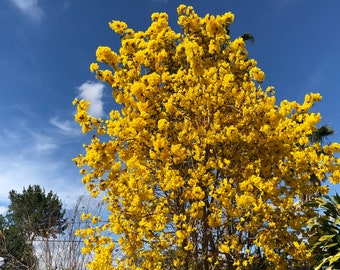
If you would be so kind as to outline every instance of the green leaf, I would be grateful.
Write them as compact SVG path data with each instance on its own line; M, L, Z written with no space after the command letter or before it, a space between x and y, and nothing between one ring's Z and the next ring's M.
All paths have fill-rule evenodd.
M337 243L330 243L332 244L325 245L324 248L328 248L327 249L331 247L333 247L339 244Z
M340 217L338 217L334 220L333 225L337 225L340 224Z
M337 235L335 234L331 234L333 235L324 235L318 239L320 240L318 241L326 241L331 239L335 236Z
M310 207L319 207L320 204L318 202L314 201L310 201L303 203L303 206Z
M338 254L334 256L329 259L330 266L331 265L334 263L338 262L340 258L340 254Z
M314 270L320 270L328 260L328 258L324 258L319 265L318 264Z

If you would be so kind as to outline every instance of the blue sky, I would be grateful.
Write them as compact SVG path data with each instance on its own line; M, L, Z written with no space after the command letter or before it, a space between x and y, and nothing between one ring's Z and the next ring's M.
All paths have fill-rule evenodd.
M263 0L259 1L247 0L176 1L166 0L127 0L123 1L101 0L60 0L56 1L40 0L1 0L0 5L0 150L0 213L6 209L8 192L13 189L20 191L29 185L38 184L46 189L55 191L66 205L74 204L78 195L86 194L85 188L81 183L81 177L71 159L82 151L82 144L89 139L82 135L77 125L73 120L74 108L71 103L76 96L92 99L94 115L106 116L112 107L109 88L97 82L87 66L95 60L95 51L98 45L107 45L116 50L119 48L119 38L107 27L110 20L123 20L131 27L138 30L145 30L150 22L150 14L155 11L166 11L170 17L170 23L176 30L176 7L182 3L193 5L196 11L202 16L208 13L217 15L231 10L235 15L235 21L231 28L231 33L234 38L248 31L254 35L256 43L247 45L251 57L256 59L266 74L266 84L275 86L278 101L284 99L302 101L306 92L320 92L324 100L313 109L322 113L322 124L329 124L339 132L332 137L332 141L339 141L340 126L339 121L340 111L337 107L340 97L340 31L340 0ZM330 187L333 192L337 187Z

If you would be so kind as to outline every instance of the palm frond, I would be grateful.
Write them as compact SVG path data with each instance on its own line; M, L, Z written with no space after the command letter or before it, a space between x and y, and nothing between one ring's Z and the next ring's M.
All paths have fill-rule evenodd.
M255 40L254 36L253 35L249 33L246 33L241 36L242 37L244 41L249 41L253 44Z
M322 126L312 133L310 137L310 141L313 143L323 143L324 139L328 136L333 135L335 132L333 128L328 125L324 125Z

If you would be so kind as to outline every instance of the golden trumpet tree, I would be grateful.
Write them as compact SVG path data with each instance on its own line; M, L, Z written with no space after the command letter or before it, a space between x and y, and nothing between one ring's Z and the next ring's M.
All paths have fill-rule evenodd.
M107 223L99 223L99 217L83 216L92 219L94 226L77 232L84 238L84 252L94 252L95 258L89 265L89 269L249 269L253 267L283 269L306 261L305 222L313 214L300 207L299 196L319 190L323 194L327 193L327 187L307 184L313 173L321 180L327 175L332 183L340 182L339 161L333 154L340 151L339 143L323 146L319 143L310 144L309 139L320 119L320 114L310 112L311 106L322 97L313 93L307 94L302 104L285 100L277 105L272 86L262 90L260 83L264 81L265 76L254 59L249 58L243 38L230 39L228 28L235 18L232 13L216 16L199 17L191 6L179 5L178 10L178 23L182 29L181 33L175 33L168 24L167 13L153 13L151 26L145 31L136 32L123 22L113 21L108 25L121 37L121 46L118 53L105 46L98 47L96 54L98 63L91 63L90 68L97 78L110 85L115 102L121 105L119 110L112 109L107 120L96 118L88 114L89 101L75 99L77 110L75 118L85 133L92 132L92 140L85 148L85 152L74 159L83 176L82 180L93 197L101 195L109 213ZM117 234L118 241L109 237L108 232ZM114 256L116 249L123 254L118 257Z

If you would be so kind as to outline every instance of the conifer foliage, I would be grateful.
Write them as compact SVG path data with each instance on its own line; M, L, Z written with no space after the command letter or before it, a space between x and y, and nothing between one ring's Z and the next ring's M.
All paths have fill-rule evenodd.
M18 193L17 191L13 190L9 192L10 203L7 216L10 222L16 225L21 231L29 242L33 242L38 237L47 237L55 236L65 230L65 225L66 221L64 217L65 211L63 208L62 203L56 194L51 191L46 194L45 190L38 185L29 186L23 189L22 193Z

